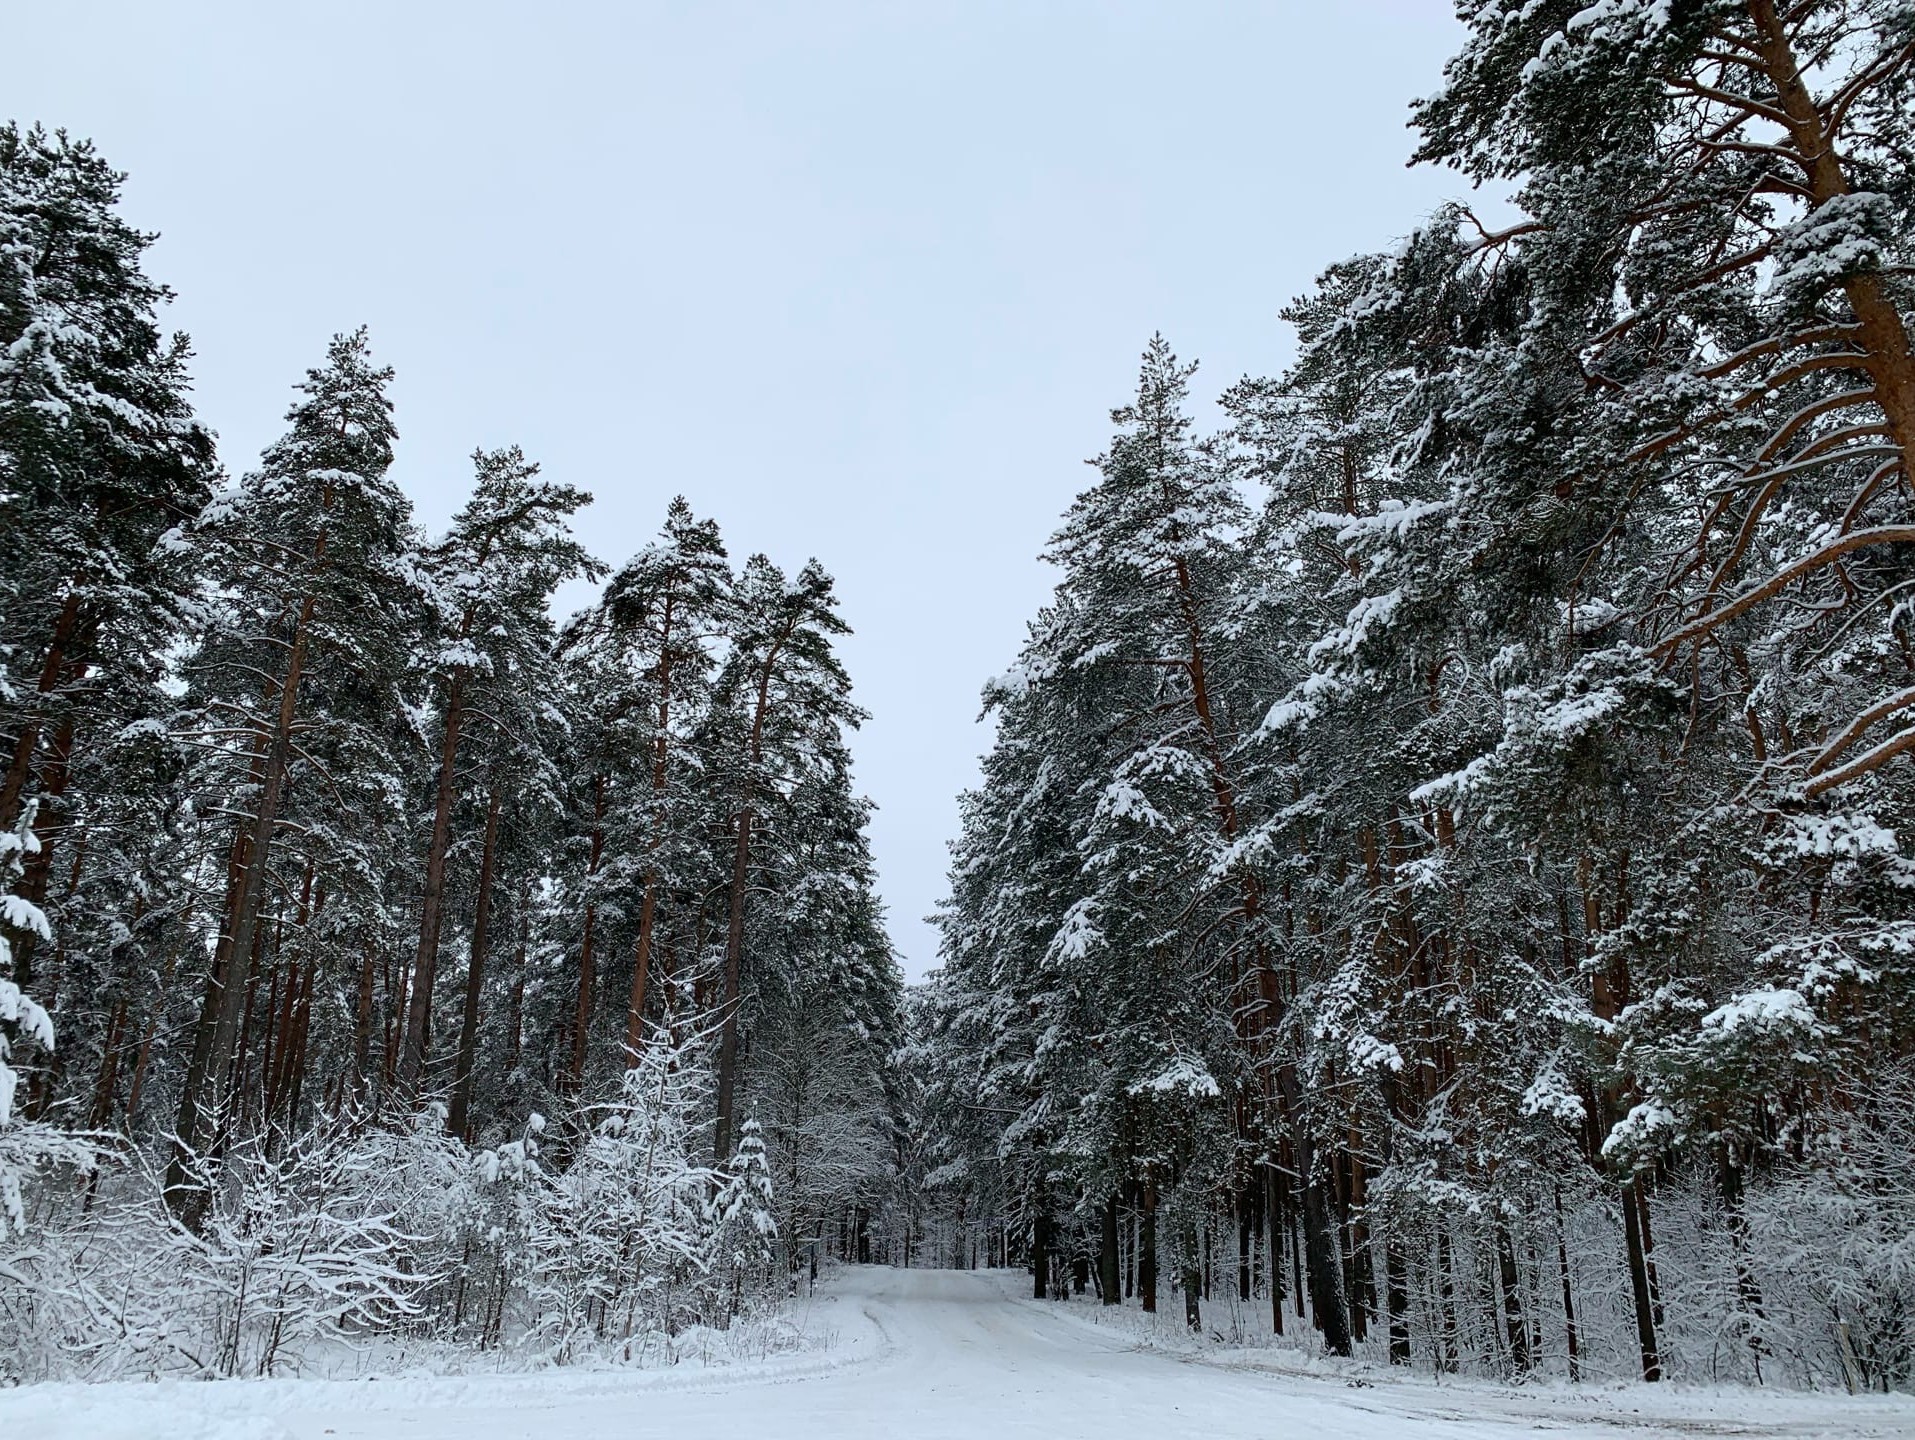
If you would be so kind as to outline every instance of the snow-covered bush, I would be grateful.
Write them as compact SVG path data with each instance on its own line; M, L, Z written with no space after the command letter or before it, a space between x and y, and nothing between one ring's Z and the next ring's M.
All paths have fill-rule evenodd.
M421 1294L433 1281L430 1236L404 1229L406 1213L419 1199L410 1168L392 1166L390 1138L348 1117L292 1134L270 1133L235 1145L217 1162L200 1156L196 1168L213 1199L197 1228L189 1227L160 1202L156 1176L106 1221L128 1264L142 1272L121 1287L129 1301L158 1299L149 1330L195 1368L223 1375L266 1374L299 1365L306 1348L323 1339L359 1337L388 1330L422 1313Z
M772 1181L757 1123L745 1121L736 1155L724 1166L711 1162L709 1036L659 1034L643 1049L609 1101L580 1104L551 1166L540 1152L545 1121L534 1113L515 1141L475 1151L445 1134L445 1108L432 1103L394 1123L350 1110L295 1131L270 1128L187 1158L188 1180L209 1198L203 1214L184 1220L164 1203L168 1146L125 1152L93 1188L41 1186L46 1223L0 1258L0 1380L274 1374L333 1363L352 1348L445 1362L448 1350L510 1348L532 1363L653 1362L677 1358L676 1337L726 1329L768 1284L774 1226Z
M1751 1245L1788 1309L1771 1342L1801 1346L1803 1379L1817 1385L1844 1384L1850 1391L1915 1387L1915 1071L1905 1065L1892 1072L1864 1102L1848 1110L1825 1109L1817 1118L1814 1155L1750 1198L1747 1218Z
M546 1187L531 1240L533 1260L528 1281L532 1331L560 1363L576 1359L582 1348L598 1342L616 1343L626 1359L652 1335L670 1336L689 1324L725 1324L736 1310L745 1267L763 1265L771 1225L770 1180L757 1127L747 1122L735 1161L721 1168L706 1160L713 1079L701 1056L702 1036L675 1037L661 1029L640 1049L613 1099L584 1111L580 1118L586 1132L571 1166Z
M465 1165L446 1185L440 1210L439 1234L445 1239L445 1262L433 1305L433 1330L447 1339L483 1350L498 1346L506 1336L510 1308L524 1292L532 1273L534 1240L552 1178L539 1163L539 1139L547 1124L541 1113L530 1113L518 1139L462 1156Z

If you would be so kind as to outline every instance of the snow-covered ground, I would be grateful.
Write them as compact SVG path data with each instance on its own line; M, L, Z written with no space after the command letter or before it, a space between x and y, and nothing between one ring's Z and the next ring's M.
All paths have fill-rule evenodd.
M1130 1315L1106 1316L1084 1302L1048 1305L1016 1297L1025 1280L1016 1274L862 1268L845 1272L822 1290L805 1322L831 1343L815 1351L717 1367L681 1365L669 1371L559 1371L527 1376L35 1386L0 1394L0 1435L9 1440L520 1440L740 1437L805 1440L1004 1440L1025 1435L1050 1440L1168 1440L1188 1436L1211 1440L1464 1440L1600 1424L1600 1437L1685 1434L1796 1437L1915 1436L1915 1403L1904 1397L1807 1396L1727 1390L1507 1388L1286 1368L1276 1352L1163 1349Z

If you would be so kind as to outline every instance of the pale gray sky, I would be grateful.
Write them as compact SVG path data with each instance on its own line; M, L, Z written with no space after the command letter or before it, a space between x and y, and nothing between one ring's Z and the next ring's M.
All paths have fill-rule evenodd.
M278 432L291 386L334 331L368 323L377 356L398 368L399 477L435 526L462 497L472 448L518 442L555 477L598 496L582 528L597 553L616 563L654 532L674 492L719 520L735 557L762 549L791 568L816 554L839 578L857 696L874 716L855 747L894 935L914 979L936 959L925 916L939 897L956 799L988 737L975 723L980 682L1006 667L1052 580L1035 556L1087 474L1154 328L1204 365L1200 395L1283 364L1290 342L1276 311L1330 261L1392 242L1461 185L1455 175L1407 171L1406 102L1433 89L1459 33L1443 0L1085 3L359 3L208 4L67 0L10 15L7 113L90 136L129 178L125 209L136 225L162 232L149 269L180 292L172 321L195 337L199 401L236 473Z

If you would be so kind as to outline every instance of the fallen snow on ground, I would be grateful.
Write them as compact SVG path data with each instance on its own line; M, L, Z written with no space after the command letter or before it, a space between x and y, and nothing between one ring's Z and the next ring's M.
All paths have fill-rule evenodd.
M1595 1423L1653 1434L1867 1437L1915 1436L1915 1397L1813 1393L1728 1386L1569 1383L1533 1379L1521 1386L1470 1377L1442 1376L1325 1355L1311 1343L1273 1341L1266 1324L1237 1339L1210 1327L1217 1310L1206 1308L1206 1333L1195 1336L1183 1321L1180 1297L1170 1297L1171 1308L1149 1315L1131 1306L1104 1308L1094 1298L1076 1297L1063 1304L1030 1300L1024 1282L1006 1292L1017 1304L1042 1309L1140 1348L1174 1356L1184 1363L1269 1378L1285 1388L1338 1388L1359 1393L1345 1397L1352 1408L1412 1420L1498 1420L1527 1429L1556 1429ZM1379 1435L1404 1433L1379 1425Z
M820 1343L814 1350L718 1366L688 1362L665 1371L563 1370L527 1375L36 1386L0 1394L0 1435L9 1440L530 1440L702 1440L706 1437L809 1440L1014 1440L1094 1440L1273 1440L1513 1440L1516 1431L1601 1425L1595 1436L1893 1437L1915 1435L1915 1403L1906 1398L1790 1395L1729 1389L1513 1387L1432 1382L1332 1365L1292 1350L1193 1343L1131 1311L1020 1299L1021 1274L862 1268L845 1272L824 1289L802 1320Z
M884 1354L884 1338L858 1304L823 1290L787 1310L774 1345L756 1328L741 1347L712 1332L681 1336L669 1366L653 1354L631 1369L591 1364L526 1372L478 1370L484 1357L463 1356L463 1374L433 1374L418 1368L382 1373L363 1359L331 1378L42 1384L0 1393L0 1436L7 1440L282 1440L307 1434L414 1435L414 1415L465 1417L443 1433L467 1440L492 1440L498 1435L571 1436L572 1431L549 1432L540 1427L492 1429L489 1420L509 1416L537 1417L555 1408L624 1403L643 1395L700 1392L742 1384L761 1386L816 1376ZM327 1416L386 1416L338 1426ZM471 1427L474 1416L489 1417L487 1426Z

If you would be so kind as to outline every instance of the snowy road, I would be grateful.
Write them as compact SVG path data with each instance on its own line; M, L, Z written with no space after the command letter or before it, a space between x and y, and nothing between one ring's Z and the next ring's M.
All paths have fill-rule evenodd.
M1642 1435L1885 1436L1908 1435L1915 1412L1899 1401L1857 1407L1833 1397L1655 1395L1655 1418L1642 1391L1513 1393L1505 1390L1388 1382L1354 1389L1342 1379L1250 1372L1139 1348L1123 1333L1090 1323L1086 1305L1047 1306L1013 1298L1014 1275L868 1268L842 1274L823 1310L842 1338L843 1363L735 1372L555 1373L412 1383L262 1382L185 1387L65 1386L0 1394L0 1431L11 1439L294 1440L733 1440L1007 1440L1027 1436L1053 1440L1423 1440L1509 1440L1525 1429L1579 1430L1596 1440Z

